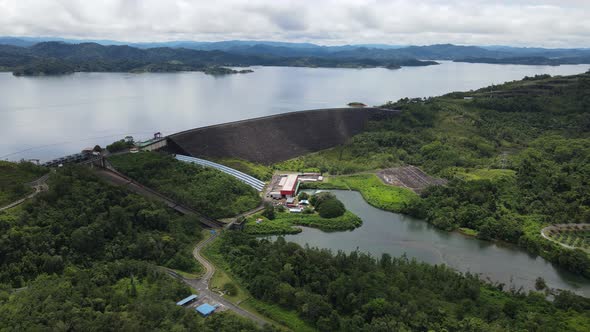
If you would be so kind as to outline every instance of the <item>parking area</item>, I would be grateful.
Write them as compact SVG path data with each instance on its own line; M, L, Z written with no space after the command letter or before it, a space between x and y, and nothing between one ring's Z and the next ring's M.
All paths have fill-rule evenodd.
M203 304L208 304L212 306L216 307L215 312L215 313L220 312L222 312L228 310L223 304L219 303L210 297L206 295L202 294L200 294L196 300L185 306L187 308L189 308L194 311L196 308Z

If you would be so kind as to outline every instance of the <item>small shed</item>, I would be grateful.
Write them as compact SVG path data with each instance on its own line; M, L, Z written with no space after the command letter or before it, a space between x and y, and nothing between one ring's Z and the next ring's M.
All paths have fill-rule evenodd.
M196 308L195 310L200 314L205 317L207 317L208 316L214 312L216 308L213 306L207 303L204 303Z
M176 303L176 305L181 306L183 306L192 302L197 299L198 296L193 294L180 301Z
M286 199L286 203L289 204L293 204L295 200L295 197L289 197Z

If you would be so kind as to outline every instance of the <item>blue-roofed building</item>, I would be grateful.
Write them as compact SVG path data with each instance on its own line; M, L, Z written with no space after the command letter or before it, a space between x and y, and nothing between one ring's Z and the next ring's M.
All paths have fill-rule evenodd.
M192 302L197 299L198 296L193 294L193 295L190 296L176 303L176 305L181 306L183 306Z
M203 316L206 317L213 313L214 312L216 308L210 304L204 303L196 308L195 310Z

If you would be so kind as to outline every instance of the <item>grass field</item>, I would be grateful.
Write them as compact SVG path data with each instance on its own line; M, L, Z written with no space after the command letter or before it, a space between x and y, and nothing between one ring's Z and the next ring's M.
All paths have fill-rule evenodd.
M305 184L305 188L334 189L355 190L360 192L364 199L370 204L381 209L396 212L401 212L413 200L419 196L409 189L392 186L384 184L375 174L358 174L347 176L338 176L330 177L328 181L324 183Z
M15 163L3 161L0 161L0 206L6 205L23 197L32 192L31 188L25 186L24 184L35 180L42 176L47 170L38 166L28 163Z
M517 171L506 169L470 169L472 170L458 168L454 170L454 175L462 179L470 181L475 180L496 180L515 177Z
M278 323L285 326L294 331L309 332L318 331L310 326L304 321L299 318L296 312L292 311L286 310L276 305L263 302L253 298L249 298L241 304L246 308L253 309L260 313Z
M362 226L362 220L350 211L346 211L342 216L334 218L322 218L316 213L310 214L281 212L277 212L275 220L269 220L259 214L254 215L249 217L246 222L244 232L255 235L278 234L294 234L302 231L295 226L304 226L316 228L326 231L336 231L349 230ZM263 221L257 225L255 221L260 217Z
M225 158L214 160L218 163L235 169L252 176L258 179L264 181L269 181L272 177L273 171L271 167L260 164L254 163L246 160L234 158Z

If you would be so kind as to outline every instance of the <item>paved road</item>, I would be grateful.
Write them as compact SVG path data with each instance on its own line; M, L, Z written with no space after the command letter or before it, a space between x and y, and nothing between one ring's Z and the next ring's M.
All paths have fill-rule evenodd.
M21 204L27 200L32 198L39 194L39 193L47 190L48 188L46 182L49 176L49 174L47 174L36 180L29 183L27 184L34 189L34 192L27 196L23 198L9 204L3 207L0 207L0 211L3 211L17 206Z
M216 302L222 305L228 309L241 316L249 319L262 326L269 324L267 321L238 306L224 298L220 294L209 289L209 283L215 272L215 266L201 255L201 250L218 236L219 232L217 232L198 244L193 251L193 256L206 270L203 276L199 279L191 279L183 277L170 270L167 270L170 275L184 282L191 287L198 291L201 296L205 296L212 299Z

